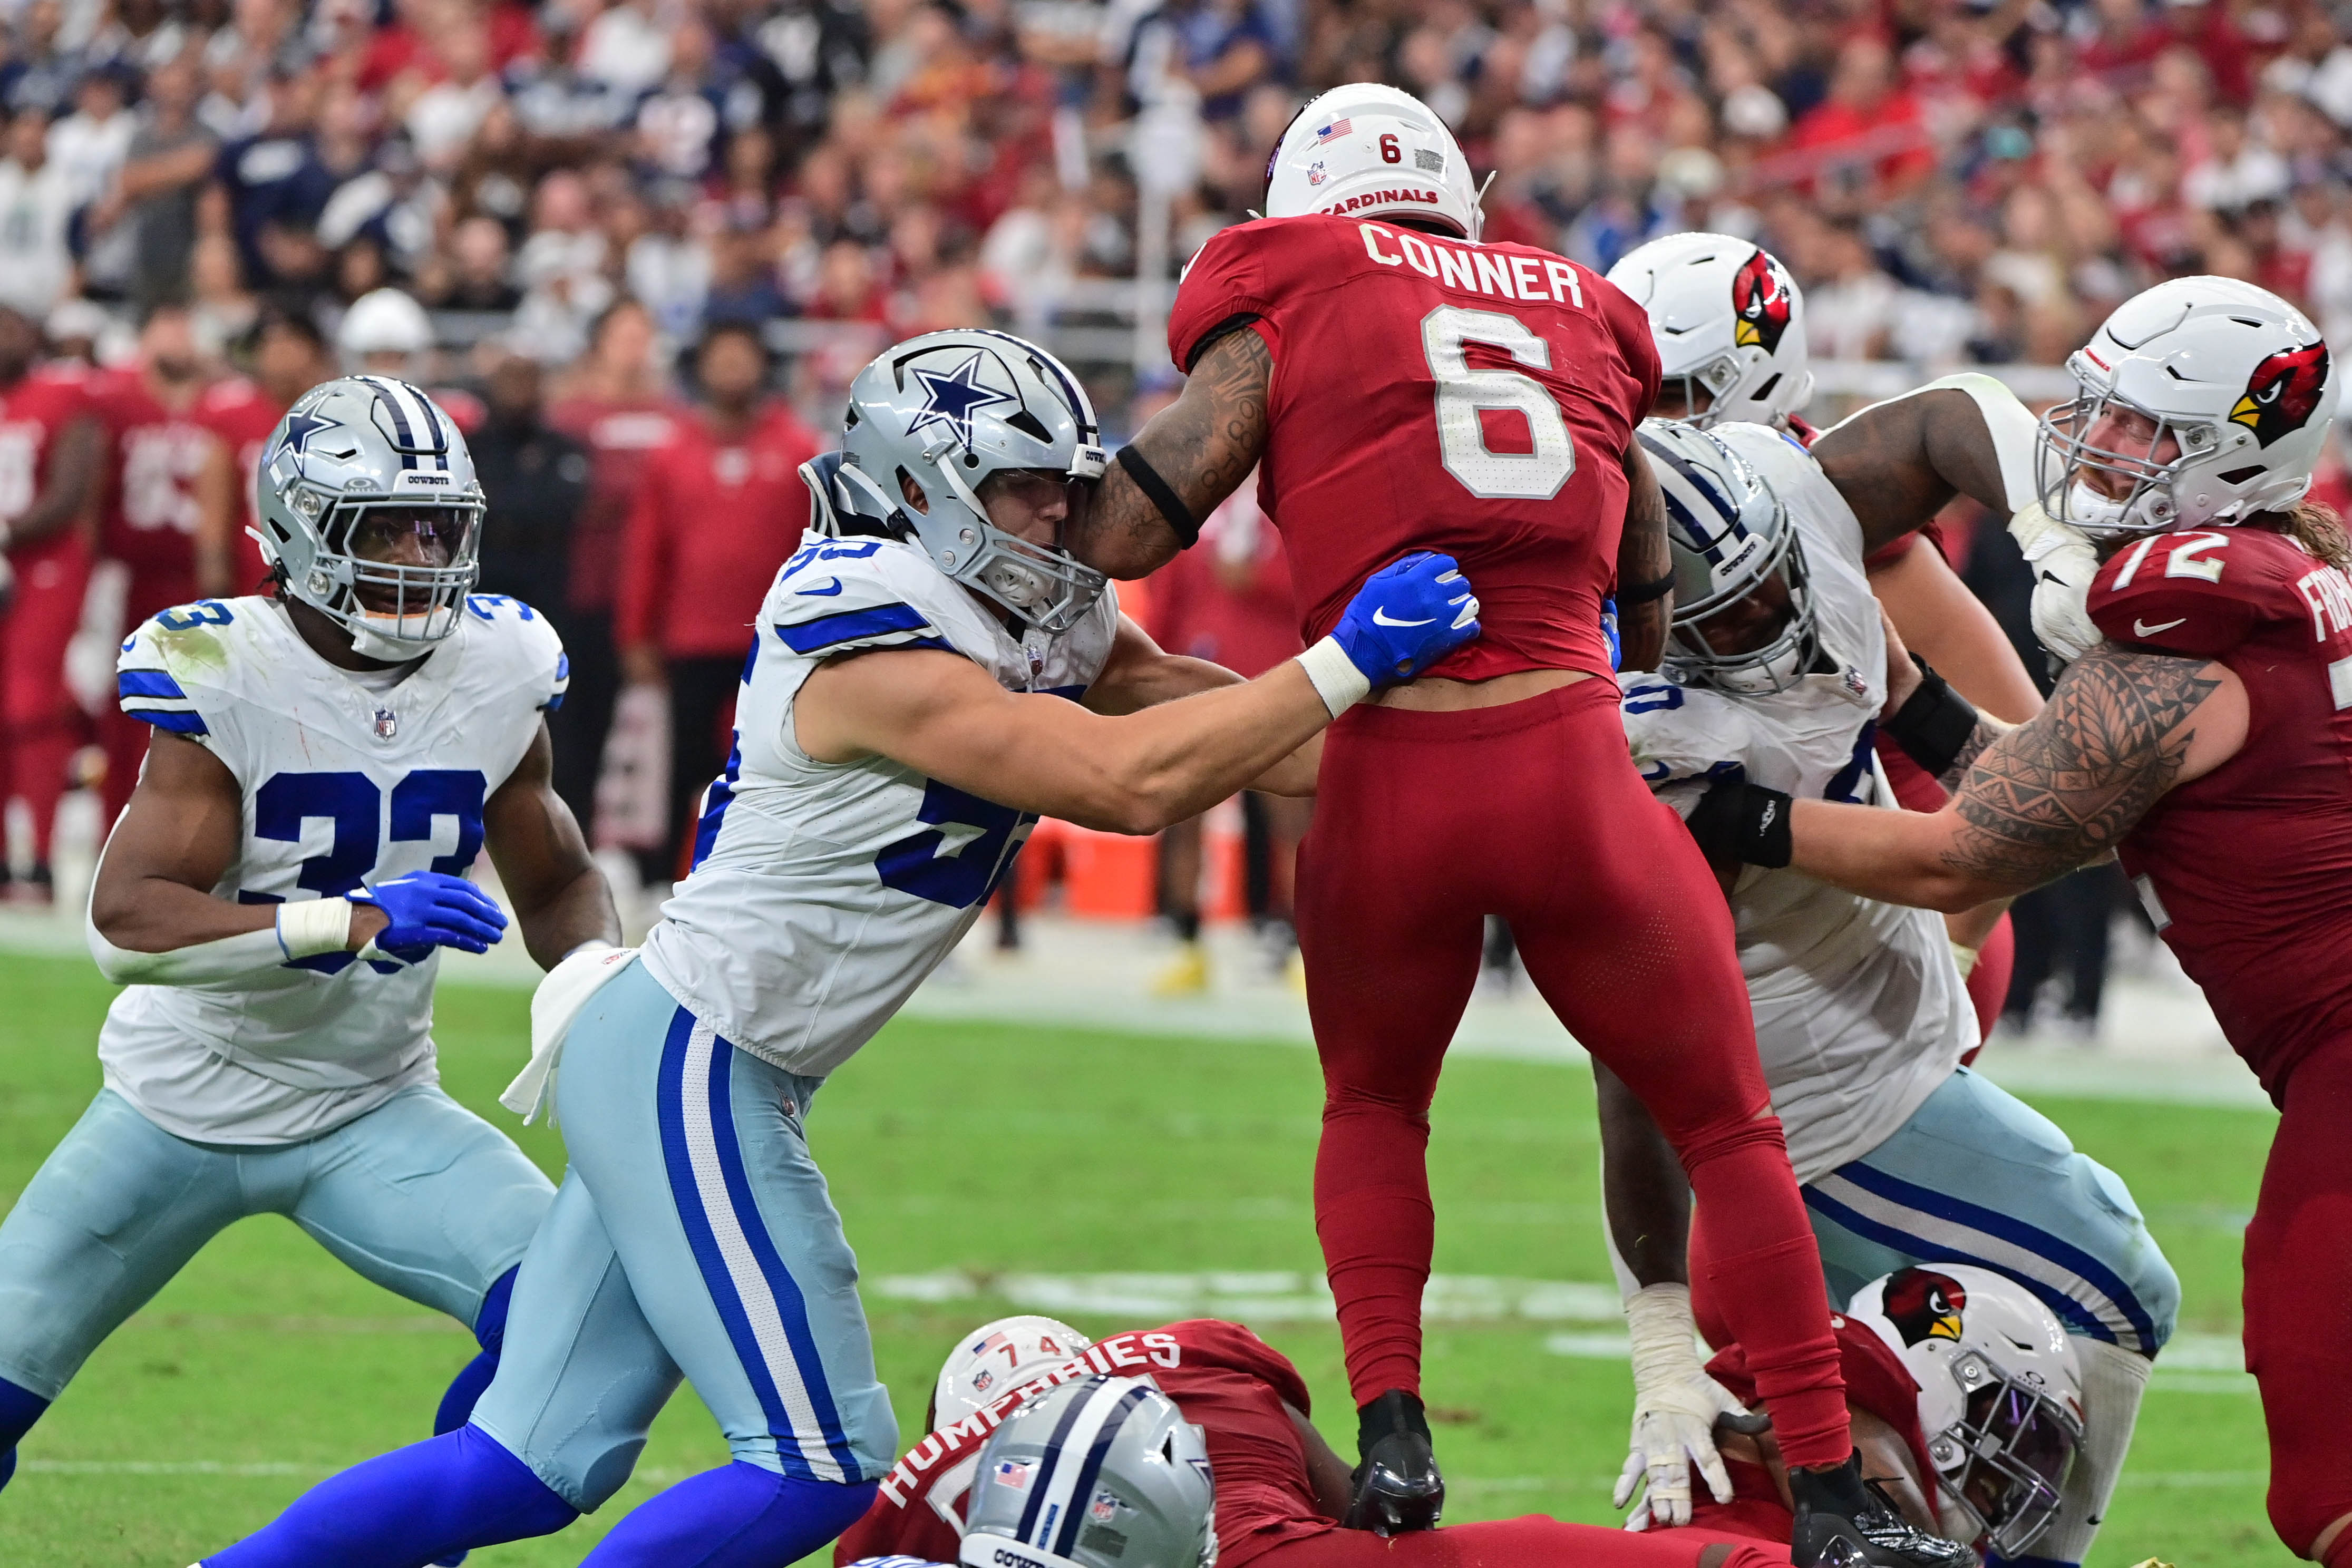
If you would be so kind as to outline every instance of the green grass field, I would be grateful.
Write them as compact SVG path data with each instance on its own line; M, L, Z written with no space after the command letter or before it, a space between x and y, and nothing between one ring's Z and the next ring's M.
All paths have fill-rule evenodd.
M1009 1272L1318 1271L1308 1192L1320 1086L1311 1054L1296 1047L901 1021L835 1077L810 1127L869 1281L960 1268L983 1281ZM425 1436L438 1393L472 1348L457 1327L349 1275L286 1221L268 1217L232 1228L104 1348L24 1445L22 1471L0 1500L0 1563L12 1568L176 1568L258 1526L310 1482L355 1459ZM1454 1274L1605 1283L1590 1079L1558 1066L1466 1059L1448 1069L1431 1155L1440 1212L1437 1270ZM1456 1521L1535 1512L1604 1523L1630 1406L1624 1363L1553 1353L1562 1324L1506 1316L1432 1326L1426 1377ZM2119 1568L2153 1554L2189 1568L2290 1562L2263 1522L2264 1437L2250 1379L2210 1369L2159 1377L2095 1565ZM2273 1123L2260 1112L2071 1100L2042 1105L2130 1183L2186 1283L2185 1331L2223 1334L2237 1326L2238 1248ZM11 1200L100 1083L92 1040L111 992L84 963L0 957L0 1206ZM449 988L436 1030L448 1090L517 1134L551 1173L562 1162L557 1136L518 1127L493 1097L521 1060L527 1009L522 992ZM476 1553L480 1568L572 1563L629 1504L727 1456L709 1416L685 1392L658 1423L636 1479L603 1511L557 1536ZM991 1295L929 1304L868 1292L881 1368L911 1440L940 1355L961 1329L1008 1309ZM1345 1451L1353 1443L1336 1329L1323 1322L1256 1322L1307 1374L1326 1432ZM1090 1333L1139 1324L1078 1312Z

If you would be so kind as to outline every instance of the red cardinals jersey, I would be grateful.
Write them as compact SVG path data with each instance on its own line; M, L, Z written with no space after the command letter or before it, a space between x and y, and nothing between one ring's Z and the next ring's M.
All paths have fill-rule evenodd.
M100 555L126 563L132 576L127 613L145 617L195 598L194 540L199 517L194 486L215 439L192 409L177 413L164 406L137 376L125 376L104 387L94 402L110 436L106 501L100 536Z
M1170 325L1171 354L1188 371L1202 340L1234 317L1250 316L1275 357L1259 498L1284 535L1305 640L1325 635L1367 576L1412 549L1437 549L1454 556L1481 599L1483 635L1431 667L1432 675L1477 681L1536 667L1611 674L1599 602L1612 588L1627 487L1621 465L1633 429L1655 398L1660 366L1643 310L1591 269L1528 246L1473 246L1373 222L1320 214L1254 221L1216 234L1186 268Z
M680 422L691 416L683 406L668 399L615 401L577 396L553 402L546 413L549 424L582 442L590 450L592 465L588 496L574 527L569 601L575 611L609 611L615 601L625 528L652 455L671 441Z
M35 372L0 392L0 522L12 522L27 510L47 480L49 462L58 435L73 420L89 412L89 397L81 378ZM85 550L70 527L38 540L13 548L9 557L21 574L33 561Z
M2315 1045L2352 1030L2352 580L2278 532L2242 527L2160 534L2127 548L2104 564L2087 597L2092 618L2110 641L2224 663L2245 685L2250 723L2243 747L2218 769L2163 795L2120 845L2121 861L2185 971L2200 984L2230 1040L2276 1101L2294 1065Z
M254 507L258 467L267 439L290 405L279 404L256 382L239 378L214 384L199 399L194 417L227 448L233 464L237 498L235 585L238 593L253 591L268 571L257 543L247 530L260 527Z
M671 657L742 656L768 583L802 538L810 517L809 497L796 468L818 451L815 438L787 413L764 413L742 437L722 441L700 417L681 418L670 443L653 455L627 524L616 631L620 646L651 643Z
M835 1543L834 1561L842 1566L869 1556L901 1554L952 1563L957 1558L966 1496L975 1480L981 1448L1005 1416L1044 1387L1097 1374L1149 1377L1203 1433L1214 1479L1219 1560L1225 1568L1237 1568L1279 1544L1337 1528L1315 1510L1301 1439L1283 1406L1308 1411L1308 1393L1292 1364L1241 1325L1213 1320L1194 1320L1111 1336L1057 1371L1002 1396L974 1416L925 1437L881 1482L876 1502Z

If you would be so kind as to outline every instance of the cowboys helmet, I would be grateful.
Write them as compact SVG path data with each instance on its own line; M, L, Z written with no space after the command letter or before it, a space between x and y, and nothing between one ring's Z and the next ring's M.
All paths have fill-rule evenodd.
M349 633L355 653L395 663L416 658L454 632L478 572L478 542L485 501L466 442L448 415L418 389L390 377L362 374L324 382L298 398L266 443L256 477L258 545L289 596L314 608ZM385 559L403 535L423 542L418 562Z
M817 507L821 524L914 539L947 576L983 594L1026 625L1056 636L1076 626L1099 599L1108 579L1053 545L1032 543L993 526L980 493L999 474L1038 476L1061 487L1069 522L1082 518L1106 465L1093 409L1076 379L1054 355L1021 339L985 329L926 333L890 349L866 366L850 383L842 459ZM918 506L901 486L911 478L925 499Z
M1187 1422L1175 1403L1142 1379L1093 1375L1045 1392L1008 1416L986 1443L968 1500L959 1561L968 1568L1215 1568L1214 1486L1202 1429Z
M2218 277L2190 277L2164 282L2126 301L2067 361L2078 392L2042 416L2037 447L2043 506L2051 517L2096 538L2230 524L2290 507L2307 492L2339 400L2340 383L2327 347L2308 318L2275 295L2249 283ZM2137 414L2148 423L2149 433L2116 445L2093 445L2094 429L2113 413ZM2122 481L2120 497L2111 497L2088 482L2094 472Z
M2069 1337L2050 1310L2020 1284L1988 1269L1941 1262L1902 1270L1864 1285L1852 1299L1848 1314L1871 1330L1900 1359L1918 1386L1921 1429L1946 1495L1962 1512L1959 1533L1986 1536L1994 1555L2015 1562L2053 1521L2061 1504L2060 1492L2084 1436L2084 1407L2075 1355Z
M1070 1326L1047 1317L1024 1314L998 1319L967 1333L945 1360L935 1385L934 1426L943 1426L966 1417L990 1403L1092 1348L1092 1341Z
M1650 419L1636 431L1664 495L1675 581L1672 634L1664 660L1672 678L1738 695L1763 695L1786 690L1814 666L1819 650L1815 605L1801 543L1783 504L1755 468L1711 431L1664 419ZM1776 579L1784 591L1789 612L1786 622L1766 645L1743 653L1718 653L1707 644L1701 624L1749 595L1769 590Z
M1803 294L1779 259L1749 241L1699 231L1671 235L1646 243L1623 256L1606 276L1646 311L1662 362L1662 405L1683 410L1677 416L1702 427L1727 420L1780 425L1809 402L1813 390L1805 331ZM1702 390L1709 400L1705 409L1696 402Z
M1308 103L1291 121L1268 163L1265 212L1275 218L1315 213L1431 221L1475 244L1481 235L1480 189L1452 131L1434 111L1410 93L1382 84L1360 81L1329 89Z

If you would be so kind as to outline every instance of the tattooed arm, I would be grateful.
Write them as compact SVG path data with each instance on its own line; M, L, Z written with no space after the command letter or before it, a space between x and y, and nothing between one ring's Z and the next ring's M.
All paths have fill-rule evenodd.
M1179 399L1150 420L1131 444L1200 521L1239 487L1259 460L1267 434L1267 401L1274 360L1261 334L1244 325L1225 331L1201 354ZM1177 531L1126 470L1114 461L1107 471L1081 529L1065 529L1064 543L1077 559L1118 580L1141 579L1173 558L1181 546Z
M1639 443L1629 443L1623 463L1630 488L1617 564L1617 580L1621 590L1655 581L1674 570L1665 530L1666 517L1663 495ZM1621 666L1625 671L1655 671L1663 656L1672 614L1672 591L1664 596L1633 605L1619 601Z
M1833 884L1887 902L1954 912L2038 886L2112 851L2165 791L2218 768L2243 745L2249 715L2243 685L2221 663L2105 645L2069 668L2042 712L2028 723L1984 742L1952 802L1932 815L1799 800L1791 811L1792 865Z

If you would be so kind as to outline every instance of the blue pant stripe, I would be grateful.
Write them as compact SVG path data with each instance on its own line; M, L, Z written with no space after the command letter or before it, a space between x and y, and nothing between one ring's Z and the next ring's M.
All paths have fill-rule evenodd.
M1866 1217L1809 1186L1801 1189L1807 1206L1860 1237L1926 1261L1943 1260L1984 1268L2011 1279L2029 1289L2062 1319L2090 1338L2120 1343L2116 1333L2080 1302L2036 1280L2022 1279L1999 1263L1952 1246L1911 1236Z
M1901 1179L1856 1160L1833 1173L1867 1191L1920 1212L1975 1228L2030 1250L2069 1270L2112 1301L2129 1322L2142 1346L2152 1348L2158 1343L2154 1322L2131 1289L2096 1258L2060 1238L2021 1220Z
M844 1431L808 1320L804 1299L767 1231L751 1187L731 1115L730 1072L733 1048L722 1040L714 1052L709 1085L716 1147L728 1194L740 1228L768 1285L787 1337L803 1387L819 1427L818 1436L845 1477L856 1477L861 1469ZM798 1449L810 1437L787 1426L774 1436Z
M780 1439L780 1455L789 1472L811 1478L790 1442L791 1426L703 1206L687 1141L684 1070L689 1041L697 1023L691 1012L681 1006L675 1011L665 1041L659 1073L657 1109L664 1160L673 1200L707 1291L717 1309L772 1435ZM714 1045L714 1056L732 1054L722 1043Z

